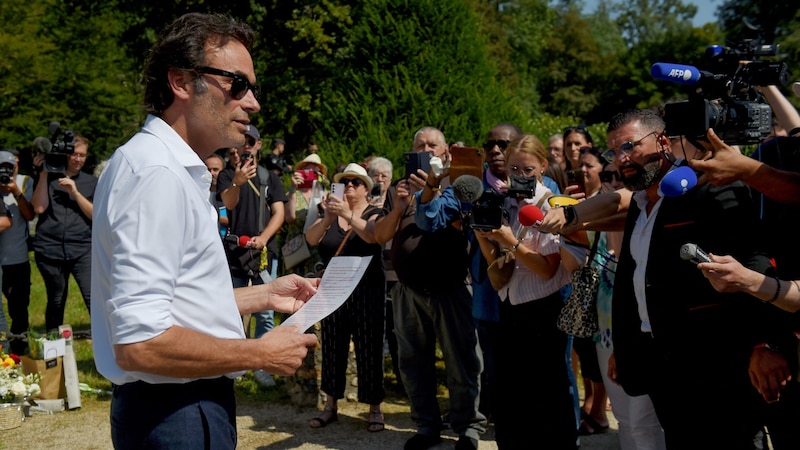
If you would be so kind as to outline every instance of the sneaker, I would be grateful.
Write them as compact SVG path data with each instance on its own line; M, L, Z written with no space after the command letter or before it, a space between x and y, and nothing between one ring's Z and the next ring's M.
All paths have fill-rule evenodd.
M429 436L421 434L416 434L412 437L405 443L404 450L426 450L440 443L442 439L438 436Z
M460 436L456 444L455 449L458 450L478 450L478 440L467 436Z
M252 372L256 381L261 385L265 387L272 387L276 386L276 382L270 374L262 370L256 370Z

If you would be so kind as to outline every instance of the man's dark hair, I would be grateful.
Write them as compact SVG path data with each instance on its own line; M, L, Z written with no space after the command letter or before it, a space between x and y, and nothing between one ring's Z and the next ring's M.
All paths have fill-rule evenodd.
M249 25L235 20L229 16L218 14L188 13L179 18L164 30L150 52L144 73L145 89L145 103L148 113L159 115L173 103L174 97L168 83L168 74L170 70L193 70L205 65L207 45L218 48L233 40L241 42L249 51L255 38L254 32Z
M275 138L277 139L273 139L271 147L274 149L279 145L281 144L285 145L285 141L283 139Z
M631 122L639 121L644 129L651 131L662 132L665 130L665 123L662 117L656 111L648 109L633 109L617 114L611 119L607 128L607 132L614 131Z

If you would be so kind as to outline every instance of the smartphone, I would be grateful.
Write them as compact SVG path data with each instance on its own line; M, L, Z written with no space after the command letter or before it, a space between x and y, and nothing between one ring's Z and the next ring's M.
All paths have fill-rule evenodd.
M253 157L254 156L250 153L244 153L241 158L240 167L244 167L248 160L252 159Z
M471 175L482 180L484 152L482 148L470 147L452 146L450 149L451 158L450 169L450 177L451 183L462 175Z
M568 170L567 175L568 185L574 185L579 186L577 190L571 192L571 194L578 193L586 193L584 173L582 170Z
M426 151L422 152L408 152L404 153L405 169L405 178L408 178L412 174L417 174L417 170L420 169L429 174L431 170L430 163L431 153Z
M345 185L342 183L332 183L331 186L331 195L341 200L344 200Z
M309 189L313 187L313 182L319 179L315 171L308 169L304 169L299 171L303 178L303 184L299 187L302 189Z

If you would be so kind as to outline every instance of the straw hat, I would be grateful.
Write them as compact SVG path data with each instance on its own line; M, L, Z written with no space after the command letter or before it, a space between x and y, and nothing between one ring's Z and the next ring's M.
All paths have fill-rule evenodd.
M334 182L339 182L343 178L358 178L364 182L368 191L372 190L373 183L372 179L368 175L365 168L359 164L353 163L349 163L345 168L343 172L334 175Z
M320 157L316 154L311 154L304 159L300 162L295 165L295 170L298 171L303 169L310 164L315 164L319 167L323 175L327 175L328 168L322 163Z

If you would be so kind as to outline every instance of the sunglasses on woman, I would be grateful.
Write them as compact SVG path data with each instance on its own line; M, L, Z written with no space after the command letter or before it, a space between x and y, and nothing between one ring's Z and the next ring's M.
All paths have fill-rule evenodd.
M248 90L253 91L254 97L258 98L259 88L250 82L244 75L210 67L204 66L196 69L198 73L217 75L229 78L233 80L231 84L230 91L231 97L237 100L244 98Z
M358 178L341 178L339 182L345 185L351 184L355 187L358 187L364 185L365 183L364 181Z

